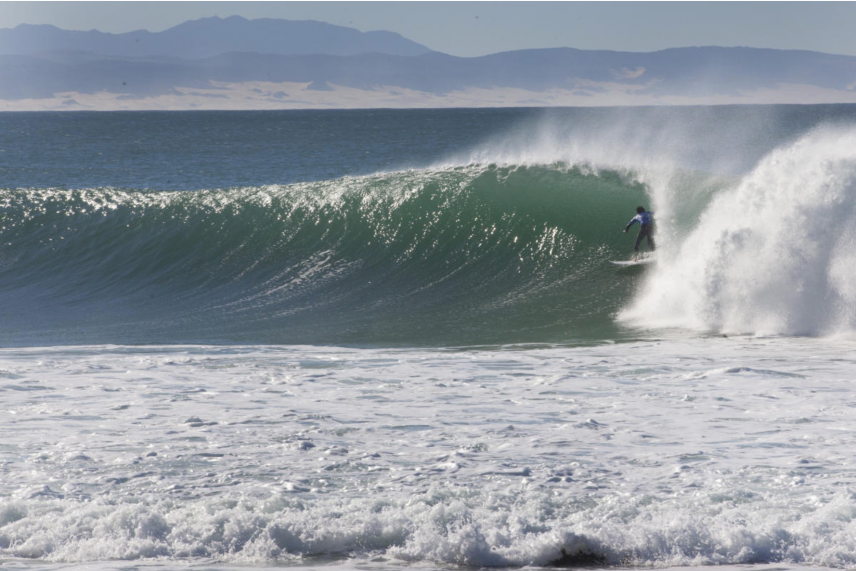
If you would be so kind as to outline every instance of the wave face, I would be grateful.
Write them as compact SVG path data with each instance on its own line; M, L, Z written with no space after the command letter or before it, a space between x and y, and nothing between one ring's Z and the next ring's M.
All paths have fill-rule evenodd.
M628 258L632 240L619 232L628 217L626 205L644 200L644 187L614 172L588 173L561 165L530 167L476 165L415 170L292 185L189 192L156 192L110 189L4 191L0 196L8 221L0 234L5 250L0 265L0 284L12 308L1 342L152 342L357 343L464 344L574 340L614 336L617 329L610 316L628 300L638 276L619 281L607 260Z

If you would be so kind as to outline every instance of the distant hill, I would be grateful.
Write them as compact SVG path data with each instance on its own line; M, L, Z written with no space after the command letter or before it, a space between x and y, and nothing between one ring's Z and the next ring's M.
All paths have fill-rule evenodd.
M222 19L215 17L189 21L164 31L154 33L142 30L120 34L105 33L93 30L87 32L63 30L49 25L20 25L12 29L0 29L0 55L30 55L59 51L85 51L107 56L135 57L166 56L189 59L206 58L229 52L253 52L263 54L296 55L320 54L344 56L368 53L377 53L408 56L424 54L432 51L393 32L382 31L362 32L355 29L314 21L293 21L277 19L262 19L250 20L237 16Z
M30 56L0 56L0 98L48 97L59 91L93 92L122 90L138 96L172 92L175 87L207 87L211 81L230 83L258 81L337 85L359 89L393 86L439 95L469 88L511 88L535 91L572 88L595 96L604 84L622 85L638 93L691 96L710 94L725 95L772 87L784 83L852 91L856 80L856 57L830 55L812 52L737 48L679 48L649 53L587 51L565 48L557 49L515 51L474 58L461 58L434 52L418 56L367 54L348 56L232 53L194 60L158 56L144 58L104 57L85 52L56 52Z
M89 109L289 109L313 108L666 105L754 103L856 103L856 57L799 51L748 48L700 47L677 48L647 53L578 50L570 48L522 50L466 59L435 52L389 32L363 32L316 22L292 22L281 20L248 20L234 17L195 20L156 34L142 32L114 35L97 32L65 32L49 26L20 26L12 30L0 30L0 102L0 110Z

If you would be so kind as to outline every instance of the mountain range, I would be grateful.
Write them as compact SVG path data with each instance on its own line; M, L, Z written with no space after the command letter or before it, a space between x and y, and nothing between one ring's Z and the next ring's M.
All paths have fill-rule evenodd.
M0 55L30 55L54 51L82 51L108 56L132 57L165 56L190 59L205 58L232 52L247 52L296 55L319 54L346 56L364 53L380 53L409 56L427 53L432 51L393 32L381 31L363 32L350 28L314 21L294 21L275 19L248 20L237 15L223 19L215 17L189 21L161 32L150 32L142 30L119 34L106 33L95 30L86 32L65 30L49 25L21 25L13 29L0 29Z
M364 32L314 21L256 20L234 17L197 19L158 33L139 31L120 34L69 31L49 26L24 25L0 31L0 110L93 109L253 109L392 107L717 104L722 103L813 103L856 102L856 57L814 52L733 47L688 47L646 53L582 50L567 48L523 50L470 58L457 57L433 51L392 32Z

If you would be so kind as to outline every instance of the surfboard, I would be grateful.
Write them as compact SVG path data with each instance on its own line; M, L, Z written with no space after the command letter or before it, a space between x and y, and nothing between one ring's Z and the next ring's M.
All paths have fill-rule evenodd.
M651 264L657 260L653 257L645 257L637 260L617 261L610 261L610 263L623 267L642 265Z

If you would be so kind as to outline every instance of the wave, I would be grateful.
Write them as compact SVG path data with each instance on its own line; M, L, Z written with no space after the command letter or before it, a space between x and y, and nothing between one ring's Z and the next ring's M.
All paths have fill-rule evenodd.
M851 569L856 563L852 530L856 505L846 493L821 503L815 496L796 501L791 495L762 503L752 494L733 492L703 494L666 501L647 496L573 499L556 494L526 492L485 494L439 487L404 499L305 499L288 493L262 501L245 496L180 501L137 498L132 500L72 502L59 499L10 500L0 504L0 555L60 562L164 560L195 558L244 564L303 563L331 558L454 565L469 567L557 566L561 567L620 566L686 566L785 563Z
M539 166L475 165L414 170L291 185L188 192L157 192L109 188L74 190L52 189L6 190L0 196L8 219L0 235L4 249L0 261L0 287L13 308L0 337L3 342L196 342L407 344L464 344L559 341L616 336L612 315L630 295L638 275L619 281L606 259L628 257L632 240L620 233L636 204L645 200L645 186L617 172L592 173L563 164Z
M609 159L606 146L545 145L542 134L511 147L496 143L433 167L288 185L175 192L109 188L79 189L11 189L0 191L6 218L0 233L0 287L9 308L0 339L6 345L71 343L253 343L451 346L520 343L587 343L665 334L667 330L760 334L824 335L856 331L856 290L852 273L856 234L856 132L854 128L819 127L762 156L750 170L719 173L645 156L634 143ZM639 203L655 210L659 263L645 270L618 271L607 261L629 257L634 239L620 233Z

